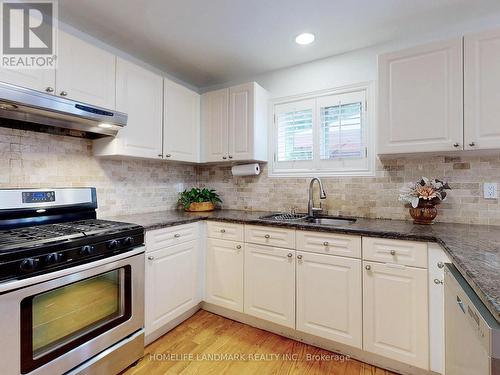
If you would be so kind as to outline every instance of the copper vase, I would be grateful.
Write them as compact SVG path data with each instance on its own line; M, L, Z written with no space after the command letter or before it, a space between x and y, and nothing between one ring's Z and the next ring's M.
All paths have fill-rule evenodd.
M426 225L433 224L433 221L437 215L437 210L434 203L429 201L421 200L417 208L413 208L413 207L409 209L410 214L413 219L415 224L421 224Z

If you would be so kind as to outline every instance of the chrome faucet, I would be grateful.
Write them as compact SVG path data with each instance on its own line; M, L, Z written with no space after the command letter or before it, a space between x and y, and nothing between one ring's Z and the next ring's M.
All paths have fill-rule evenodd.
M322 210L321 204L320 202L320 207L314 207L313 195L313 191L314 181L318 182L320 191L320 199L326 199L326 194L323 188L323 187L322 183L320 179L315 177L310 181L309 190L308 211L308 216L315 216L316 211L317 212L321 212Z

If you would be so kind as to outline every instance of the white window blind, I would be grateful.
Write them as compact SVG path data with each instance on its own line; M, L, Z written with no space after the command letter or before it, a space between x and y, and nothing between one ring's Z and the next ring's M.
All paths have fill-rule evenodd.
M274 108L275 119L274 146L274 162L271 167L271 174L293 174L297 175L322 172L329 174L346 174L366 173L370 172L370 154L368 150L368 129L366 109L367 96L366 88L355 91L323 94L304 100L297 100L289 102L277 103Z

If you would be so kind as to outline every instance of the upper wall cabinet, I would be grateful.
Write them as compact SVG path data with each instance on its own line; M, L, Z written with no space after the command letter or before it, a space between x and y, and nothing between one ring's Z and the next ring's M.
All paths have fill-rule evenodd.
M56 95L65 96L72 99L102 107L111 109L115 109L115 74L116 56L102 49L85 42L78 38L60 30L59 35L58 68L56 74Z
M10 69L0 68L0 81L11 84L35 90L40 91L54 92L55 88L55 69Z
M102 138L94 142L94 154L98 156L128 156L158 159L162 157L163 77L125 60L117 57L116 72L116 110L128 114L127 126L121 130L116 138Z
M244 161L248 160L267 161L267 108L268 93L255 82L245 84L236 86L227 89L214 91L202 95L202 161L207 162L234 161Z
M378 150L380 154L445 151L462 149L463 145L463 88L462 39L458 38L449 41L430 44L379 56L379 99Z
M464 118L465 149L500 149L500 124L499 120L500 114L500 30L496 30L464 36Z
M189 162L199 162L200 118L200 96L199 94L169 80L165 78L164 83L164 113L163 156L165 159Z

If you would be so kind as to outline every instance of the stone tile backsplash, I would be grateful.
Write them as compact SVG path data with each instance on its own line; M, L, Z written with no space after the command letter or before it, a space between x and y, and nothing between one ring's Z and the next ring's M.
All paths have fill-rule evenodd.
M484 199L482 183L487 182L497 182L500 186L500 152L485 156L465 154L463 156L440 156L416 155L394 159L384 159L377 161L376 177L327 177L321 178L328 197L322 204L329 214L374 218L403 219L411 220L408 210L398 199L399 191L406 183L416 181L422 176L445 179L449 182L452 189L449 193L449 198L438 207L439 212L437 221L449 222L500 225L500 206L498 200ZM289 211L293 206L304 212L307 208L309 178L271 178L267 176L267 168L263 166L261 175L256 177L232 177L230 168L223 167L198 168L198 183L209 186L219 191L224 202L224 208L255 210ZM316 202L319 195L315 192Z
M192 166L161 161L133 159L100 159L92 156L92 141L84 139L4 128L0 128L0 188L37 187L95 186L98 192L99 212L100 217L110 217L116 215L167 210L175 208L177 199L176 184L181 183L186 187L201 185L214 188L222 195L224 209L287 211L296 206L301 211L306 211L309 178L269 178L265 164L259 177L232 177L230 167L212 166ZM322 177L328 197L323 203L325 209L331 214L374 218L409 219L408 211L398 200L399 189L406 183L416 180L422 176L447 179L453 189L449 194L449 199L439 206L438 221L500 225L500 205L498 200L487 200L483 198L482 183L487 182L500 183L500 152L485 156L465 154L461 156L415 156L378 160L376 177Z

